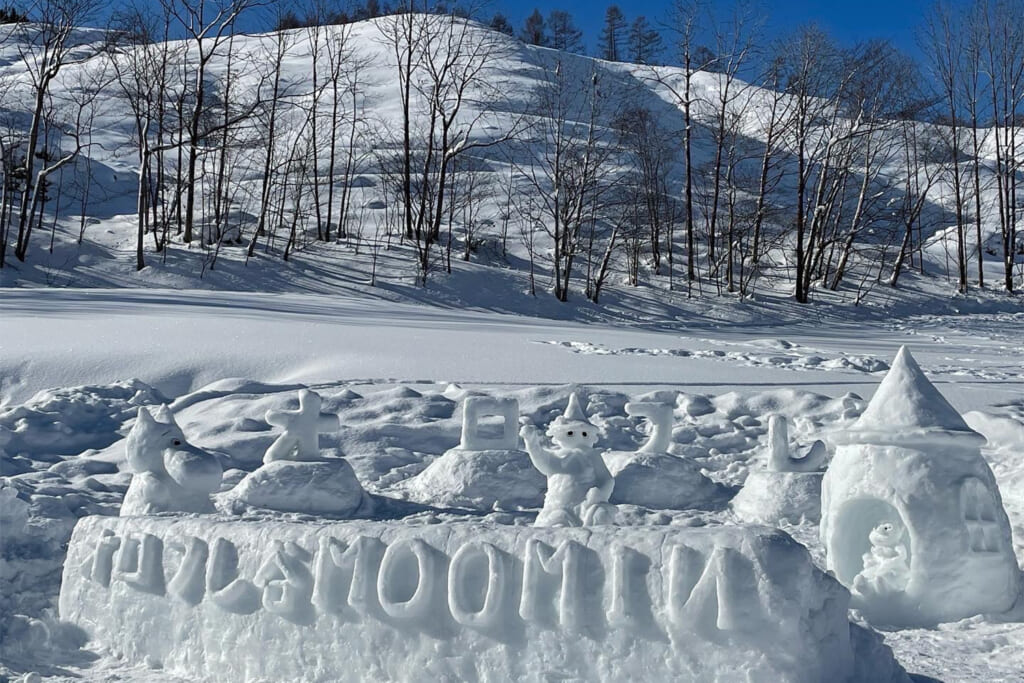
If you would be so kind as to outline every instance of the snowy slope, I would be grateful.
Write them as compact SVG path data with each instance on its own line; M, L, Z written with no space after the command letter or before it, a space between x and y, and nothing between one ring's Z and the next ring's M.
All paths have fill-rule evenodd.
M149 254L147 270L134 272L136 152L132 140L135 134L127 99L113 81L109 57L101 55L63 68L54 89L57 106L82 91L101 90L87 150L59 176L64 190L59 203L52 250L49 234L37 233L27 264L11 260L0 273L0 284L86 287L163 286L269 291L368 291L371 279L368 244L382 216L382 180L372 157L380 138L359 140L358 182L353 185L356 235L335 244L314 244L298 256L300 272L280 261L281 240L246 263L242 248L228 244L212 267L210 251L173 243L166 254ZM500 54L488 62L483 81L468 95L463 120L477 119L470 142L494 141L524 122L536 122L535 106L557 66L571 83L586 83L596 74L603 99L596 122L607 135L617 115L631 107L647 109L672 141L678 140L683 120L677 101L659 81L679 87L679 69L613 63L526 45L499 37ZM496 278L493 288L512 310L528 312L534 305L526 296L526 252L518 233L535 229L515 204L507 255L498 248L497 226L505 198L484 198L478 218L486 226L483 244L470 265L457 262L452 277L436 270L435 284L465 297L477 289L472 277ZM361 105L374 128L396 130L401 109L393 56L386 47L379 19L352 25L349 40L355 59L365 60ZM949 190L940 183L929 196L925 253L931 273L946 272L949 256ZM237 36L231 44L233 70L240 90L255 89L278 34ZM706 166L712 159L711 118L722 76L698 72L694 78L696 128L694 166ZM415 258L408 246L390 243L380 251L376 279L396 297L420 298L414 290ZM283 63L283 89L290 93L309 92L311 39L304 29L285 35L289 48ZM740 82L731 85L740 94L734 104L753 153L759 146L768 92ZM541 152L529 146L515 148L502 144L473 151L474 157L504 188L515 168L508 162ZM238 216L252 216L256 209L260 164L243 150L234 164L246 178L246 196L239 198ZM946 297L953 287L943 277L905 278L901 298ZM26 78L17 43L0 43L0 78L24 84ZM880 196L895 195L907 180L897 149L879 179ZM81 208L78 188L85 179L87 161L93 182L86 211L85 244L77 245ZM769 268L758 290L764 295L790 295L787 277ZM10 120L27 122L27 91L15 89L3 111ZM995 234L994 184L984 177L985 243ZM644 272L643 282L659 289L659 298L680 306L685 297L668 290L667 279ZM784 211L792 202L791 172L771 195L771 202ZM299 142L290 136L300 111L282 112L283 148ZM226 59L220 54L210 64L212 86L225 77ZM540 288L547 287L546 236L540 235ZM850 301L857 293L842 288L839 293L819 292L819 300ZM678 192L683 174L679 162L668 168L669 186ZM633 289L621 287L623 264L617 261L608 292ZM999 259L987 255L988 281L998 281ZM77 37L84 46L98 39L96 32L84 31ZM875 286L875 304L891 296ZM294 104L303 104L309 96L295 96ZM575 105L582 116L586 102ZM676 289L683 285L676 272Z

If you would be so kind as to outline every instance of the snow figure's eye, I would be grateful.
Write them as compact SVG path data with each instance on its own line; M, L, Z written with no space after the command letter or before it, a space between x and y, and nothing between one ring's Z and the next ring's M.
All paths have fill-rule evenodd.
M183 443L178 439L174 439L172 443L175 446L179 446Z
M585 432L583 432L580 434L584 437L587 437L587 432L583 431Z
M567 433L568 436L573 436L574 432L571 430L570 429Z

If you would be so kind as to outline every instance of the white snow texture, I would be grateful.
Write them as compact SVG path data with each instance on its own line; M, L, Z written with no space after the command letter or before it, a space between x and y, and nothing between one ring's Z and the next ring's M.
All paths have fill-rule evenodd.
M875 651L871 662L857 661L846 612L847 592L813 565L806 550L779 531L755 527L685 528L671 527L548 529L458 523L420 526L369 522L321 523L227 522L210 518L89 518L78 523L68 552L60 598L61 617L87 626L95 639L129 661L146 661L181 675L219 680L335 681L544 680L553 677L581 680L822 681L847 681L858 668L881 681L901 670Z

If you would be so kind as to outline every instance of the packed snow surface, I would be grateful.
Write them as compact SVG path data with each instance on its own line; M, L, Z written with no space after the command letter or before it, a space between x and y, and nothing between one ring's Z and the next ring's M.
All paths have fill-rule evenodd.
M589 420L598 430L597 449L636 455L651 439L648 418L627 414L626 403L644 402L670 405L673 423L667 456L690 462L729 496L742 488L749 472L767 470L769 417L784 414L797 452L819 438L850 430L883 376L848 367L823 369L820 363L793 363L793 357L871 356L887 367L902 344L911 344L920 367L968 424L988 439L981 452L998 485L1013 536L1013 554L1024 558L1024 470L1018 465L1024 431L1020 367L1024 366L1019 315L994 312L952 317L922 314L896 321L850 318L780 323L737 309L737 321L695 314L687 325L637 328L392 304L338 297L177 292L6 290L0 293L0 378L4 400L0 413L4 486L0 486L0 608L7 617L0 652L0 674L14 679L29 671L64 680L182 681L155 661L126 661L55 617L66 544L76 520L89 515L117 516L132 476L124 444L140 408L168 404L188 443L216 455L225 472L215 502L262 465L265 452L284 432L266 421L268 411L296 411L297 389L312 388L323 398L322 413L339 416L339 431L320 435L320 447L331 457L344 457L372 502L372 518L408 524L476 520L483 524L529 526L536 511L479 505L450 506L428 488L413 496L413 480L462 442L462 403L468 394L516 399L522 417L545 426L564 413L570 393L578 393ZM908 672L944 681L1017 681L1024 664L1024 615L1019 604L1007 613L978 616L928 629L881 630ZM737 524L731 508L673 510L649 500L618 504L619 521L628 526L694 527ZM555 337L620 349L697 349L700 355L584 354L537 342ZM806 547L818 568L827 563L815 523L806 521L780 525ZM850 639L878 666L889 656L865 630L852 630ZM266 520L309 520L301 513L280 511ZM485 416L485 434L497 436L498 426ZM247 511L241 519L265 519L259 512Z
M860 640L851 636L844 592L833 579L814 567L806 550L784 534L767 528L594 527L586 530L556 530L472 523L401 525L372 522L339 524L242 522L207 518L122 518L116 522L93 516L80 522L71 541L61 591L60 616L88 628L95 638L120 656L186 675L223 680L393 681L626 680L634 677L725 682L739 680L813 683L822 680L906 681L890 660L856 662Z

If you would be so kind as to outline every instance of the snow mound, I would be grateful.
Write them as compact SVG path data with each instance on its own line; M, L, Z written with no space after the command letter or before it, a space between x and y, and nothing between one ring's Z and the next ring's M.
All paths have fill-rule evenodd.
M632 504L654 509L713 509L723 506L731 494L730 489L712 481L703 474L699 465L691 460L665 453L608 451L603 454L604 460L615 481L610 500L614 504Z
M781 472L766 470L751 470L743 487L731 501L731 505L738 518L745 522L774 525L784 522L795 524L807 522L817 524L821 516L821 488L823 473Z
M83 627L96 642L127 661L159 665L170 674L223 681L259 680L404 681L471 680L699 680L711 683L744 680L799 682L908 680L885 648L851 635L845 589L813 565L806 550L782 532L761 527L548 529L456 523L440 524L233 522L198 517L93 518L80 521L69 548L60 596L60 618ZM865 649L873 656L869 663L857 659Z
M0 429L10 430L9 441L4 447L11 457L25 455L33 459L55 461L58 456L76 455L89 448L102 449L118 440L120 436L118 432L125 421L134 417L139 407L165 402L161 394L150 386L138 380L128 380L109 385L72 387L40 391L24 404L0 410Z
M233 510L240 512L247 506L260 509L343 518L351 518L364 504L369 506L369 500L349 463L340 457L317 462L282 460L270 462L244 477L237 486L225 495L225 500Z
M405 483L402 488L411 500L427 504L463 508L489 510L496 505L506 509L521 507L535 508L542 505L546 488L546 478L535 469L526 453L518 450L468 450L457 448L448 451L429 465L422 472Z

